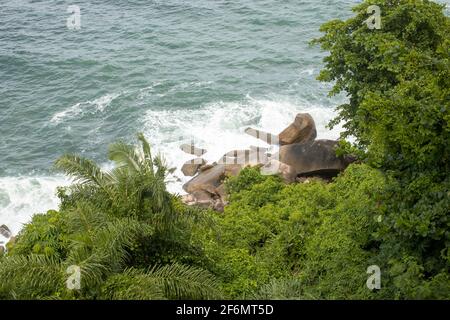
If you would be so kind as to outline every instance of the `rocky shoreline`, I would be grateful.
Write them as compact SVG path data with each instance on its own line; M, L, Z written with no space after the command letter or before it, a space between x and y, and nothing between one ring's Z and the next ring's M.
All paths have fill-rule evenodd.
M324 179L329 179L345 169L350 163L355 161L354 156L338 157L335 151L338 145L338 140L316 139L317 133L315 122L311 115L307 113L299 113L290 125L277 135L248 127L244 132L270 145L279 145L279 151L273 154L268 153L268 148L251 146L244 150L233 150L224 154L217 162L208 163L200 157L208 151L192 145L182 145L181 149L188 154L195 155L194 159L188 161L182 166L181 170L185 176L194 176L182 187L188 194L183 196L182 200L185 204L199 206L203 208L210 208L221 212L227 204L227 196L224 184L226 177L237 176L244 167L260 167L261 173L265 175L279 175L285 183L298 183L307 182L309 177L316 177Z
M352 162L357 159L350 157L337 157L335 150L338 145L338 140L316 139L317 133L315 122L311 115L307 113L298 113L291 124L277 135L252 128L246 128L245 133L265 142L268 146L273 145L279 146L278 152L271 154L268 147L251 146L247 149L241 150L233 150L226 153L214 163L208 163L201 157L208 151L193 145L184 144L180 146L181 150L196 157L182 165L181 171L186 176L192 177L183 187L187 194L182 197L182 201L188 205L211 209L222 212L228 203L227 194L224 183L227 177L236 176L246 167L259 167L262 174L267 175L279 175L285 183L307 183L311 177L328 180L342 171ZM15 240L7 225L0 225L0 234L5 240L0 242L0 255L6 250L6 243Z

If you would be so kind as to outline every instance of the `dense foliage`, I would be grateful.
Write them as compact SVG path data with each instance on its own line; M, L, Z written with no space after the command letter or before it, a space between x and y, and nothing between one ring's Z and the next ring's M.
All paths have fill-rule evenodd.
M321 27L325 35L316 41L326 50L330 51L319 79L336 83L331 94L346 92L349 97L349 102L338 107L339 114L332 124L342 121L346 130L344 136L353 135L356 139L356 146L365 151L368 163L393 175L397 181L385 190L386 198L383 228L378 232L383 241L380 245L380 252L389 263L395 282L410 296L431 295L429 286L441 284L448 289L448 275L450 263L450 235L449 231L450 189L450 18L444 15L442 5L423 0L365 1L354 9L356 16L346 21L330 21ZM369 15L367 9L369 5L378 5L381 10L381 29L369 29L365 22Z
M72 155L65 155L56 162L56 167L76 179L72 186L59 189L60 210L35 215L8 247L8 253L0 257L0 299L178 299L182 298L315 299L450 299L449 192L450 20L442 14L442 7L429 1L409 0L378 0L365 2L355 8L356 16L346 21L331 21L322 27L325 36L315 41L329 52L320 80L336 82L332 93L346 92L350 102L339 107L339 115L332 124L342 121L346 130L344 134L356 137L356 144L341 143L340 153L356 152L363 161L350 166L330 183L311 177L304 183L286 185L277 176L262 176L256 168L248 168L226 182L230 202L223 213L196 209L183 205L178 197L167 192L164 184L168 171L161 158L152 156L149 143L139 134L140 148L120 142L111 145L108 156L116 165L111 172L102 171L93 161ZM381 7L382 28L370 30L364 22L368 17L367 8L371 3ZM381 271L381 290L369 290L366 285L367 267L378 265ZM67 267L78 265L81 271L81 287L78 291L67 288Z
M181 205L178 199L166 191L165 182L167 170L160 157L152 157L149 145L143 136L138 135L142 146L140 150L122 142L110 145L109 157L117 166L110 172L103 171L92 161L72 155L65 155L56 162L56 167L74 178L76 183L58 191L61 202L60 210L35 215L30 223L25 226L14 243L9 245L9 253L0 260L0 298L9 299L63 298L96 299L137 299L218 298L220 294L214 276L202 268L202 250L190 243L191 234L197 221L202 219L202 215ZM69 266L79 266L81 273L80 290L69 290L66 283L71 274Z

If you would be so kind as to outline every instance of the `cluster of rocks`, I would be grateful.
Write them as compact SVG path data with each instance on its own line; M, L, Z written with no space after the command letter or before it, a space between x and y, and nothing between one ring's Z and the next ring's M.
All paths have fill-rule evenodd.
M309 177L313 176L328 179L336 175L356 159L349 157L337 157L335 151L338 144L337 140L316 140L317 133L314 119L308 113L299 113L295 118L294 122L277 135L250 128L245 129L246 133L271 145L279 145L279 151L273 154L268 153L268 148L251 146L245 150L235 150L228 152L216 162L209 164L200 157L208 151L188 144L181 145L181 150L198 157L185 163L181 169L185 176L194 176L191 180L184 184L183 188L188 194L183 197L183 202L189 205L195 205L222 211L227 202L227 197L223 183L226 177L238 175L243 168L249 166L260 166L262 174L271 175L279 175L286 183L303 182Z

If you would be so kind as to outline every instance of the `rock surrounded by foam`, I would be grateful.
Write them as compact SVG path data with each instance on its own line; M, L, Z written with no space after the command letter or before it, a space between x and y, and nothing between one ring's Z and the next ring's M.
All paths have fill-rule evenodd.
M10 238L12 234L10 230L7 226L3 224L4 225L0 225L0 234L6 238Z
M317 133L315 122L311 115L307 113L298 113L293 122L277 136L267 132L250 128L245 129L246 133L269 144L281 144L279 151L270 155L267 148L252 147L248 149L228 151L217 163L207 165L208 169L202 170L195 169L200 172L182 187L189 195L184 197L183 201L188 204L211 208L222 211L226 201L223 185L224 179L228 176L236 176L245 166L262 166L261 173L267 175L279 175L285 183L293 183L298 181L298 176L311 175L321 177L327 177L334 176L345 169L353 159L336 156L337 140L315 140Z

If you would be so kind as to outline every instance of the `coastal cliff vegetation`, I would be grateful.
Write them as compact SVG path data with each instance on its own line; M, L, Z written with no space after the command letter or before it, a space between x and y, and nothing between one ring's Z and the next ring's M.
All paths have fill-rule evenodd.
M64 155L56 161L55 167L74 179L72 186L58 188L60 208L36 215L7 246L7 252L0 255L0 299L375 299L450 299L450 214L450 18L444 15L442 6L430 1L378 0L365 2L353 8L355 15L346 21L336 20L324 24L321 29L323 36L313 41L328 52L319 80L335 84L330 94L347 93L348 102L338 107L338 115L330 125L345 124L338 154L355 156L359 159L330 181L314 178L287 184L279 176L261 175L258 167L249 167L225 181L228 203L221 212L187 205L166 190L166 178L170 172L161 157L153 155L149 143L142 134L138 134L138 146L120 142L111 145L107 156L116 166L110 171L104 171L93 161L74 155ZM380 6L382 14L381 29L367 29L367 7L372 4ZM366 285L367 267L377 265L381 271L381 289L370 290ZM80 268L80 288L68 287L68 270L72 265ZM355 143L344 140L351 136Z

